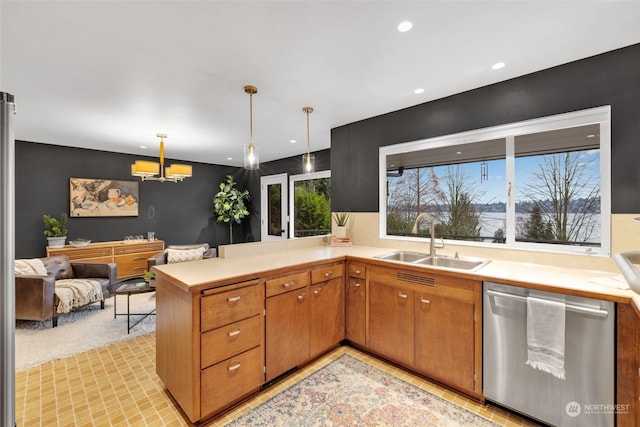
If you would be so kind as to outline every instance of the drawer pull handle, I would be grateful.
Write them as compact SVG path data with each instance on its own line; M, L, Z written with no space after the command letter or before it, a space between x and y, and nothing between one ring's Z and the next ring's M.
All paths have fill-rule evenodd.
M294 285L296 283L293 281L289 281L284 283L283 282L283 287L288 288Z
M240 300L242 298L239 296L234 296L236 297L231 297L227 298L227 301L230 302L236 302Z
M357 269L355 270L354 271L355 274L359 274L362 272L358 269Z
M421 297L420 302L426 304L430 304L431 301L427 299L422 298Z
M233 337L239 335L241 331L239 330L241 329L237 329L237 330L229 332L228 335L229 337Z
M360 287L361 285L361 284L357 282L353 282L352 285L352 286L356 287Z
M319 288L314 290L314 294L317 295L320 293L321 293L322 289L323 288Z
M230 372L232 372L240 368L241 364L240 363L236 363L235 365L229 367L228 370Z
M325 273L324 276L326 277L330 277L333 273L332 271L329 271Z
M401 292L399 292L398 295L398 297L404 299L408 298L408 295Z
M304 293L298 296L297 297L298 300L302 300L306 298L306 293Z

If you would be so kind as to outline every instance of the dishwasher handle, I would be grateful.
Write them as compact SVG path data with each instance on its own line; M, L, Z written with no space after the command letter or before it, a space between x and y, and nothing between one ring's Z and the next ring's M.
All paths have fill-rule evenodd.
M570 304L566 304L566 310L578 313L591 315L604 318L608 317L609 312L606 310L583 307ZM527 301L527 297L493 290L489 289L486 289L486 292L489 296L506 298L520 301L525 302Z

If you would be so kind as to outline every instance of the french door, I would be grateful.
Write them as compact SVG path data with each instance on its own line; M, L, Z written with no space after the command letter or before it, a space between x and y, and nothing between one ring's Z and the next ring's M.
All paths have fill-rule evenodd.
M261 241L284 240L288 238L287 228L288 222L287 196L288 192L287 182L287 173L267 176L261 177Z

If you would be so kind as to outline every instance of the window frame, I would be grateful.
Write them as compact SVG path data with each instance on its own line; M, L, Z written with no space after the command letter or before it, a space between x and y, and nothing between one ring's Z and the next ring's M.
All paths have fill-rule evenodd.
M391 235L386 233L387 221L387 156L397 154L472 143L502 138L506 140L506 156L507 178L505 182L505 192L507 205L505 234L508 238L504 244L455 240L445 240L445 242L455 245L503 249L517 249L535 251L610 256L611 248L611 106L604 106L517 122L398 144L380 147L379 152L379 237L383 239L427 242L429 238ZM581 126L596 123L600 124L600 192L601 202L600 225L600 247L583 247L568 245L558 245L515 241L515 206L514 208L515 190L509 195L509 185L515 181L515 165L514 140L518 136L559 129Z

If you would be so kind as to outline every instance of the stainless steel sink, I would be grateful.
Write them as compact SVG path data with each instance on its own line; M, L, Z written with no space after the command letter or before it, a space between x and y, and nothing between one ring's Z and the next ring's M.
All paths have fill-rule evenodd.
M425 253L408 251L397 251L377 256L374 258L411 263L413 263L425 259L429 257L429 255Z
M421 265L470 271L476 271L488 264L490 260L478 258L468 258L441 256L436 256L432 257L425 253L409 251L396 251L376 256L375 258L393 261L397 261L417 265Z
M432 266L465 270L470 271L475 271L481 268L490 262L490 260L470 258L457 258L438 256L436 256L416 261L415 264L419 264Z

